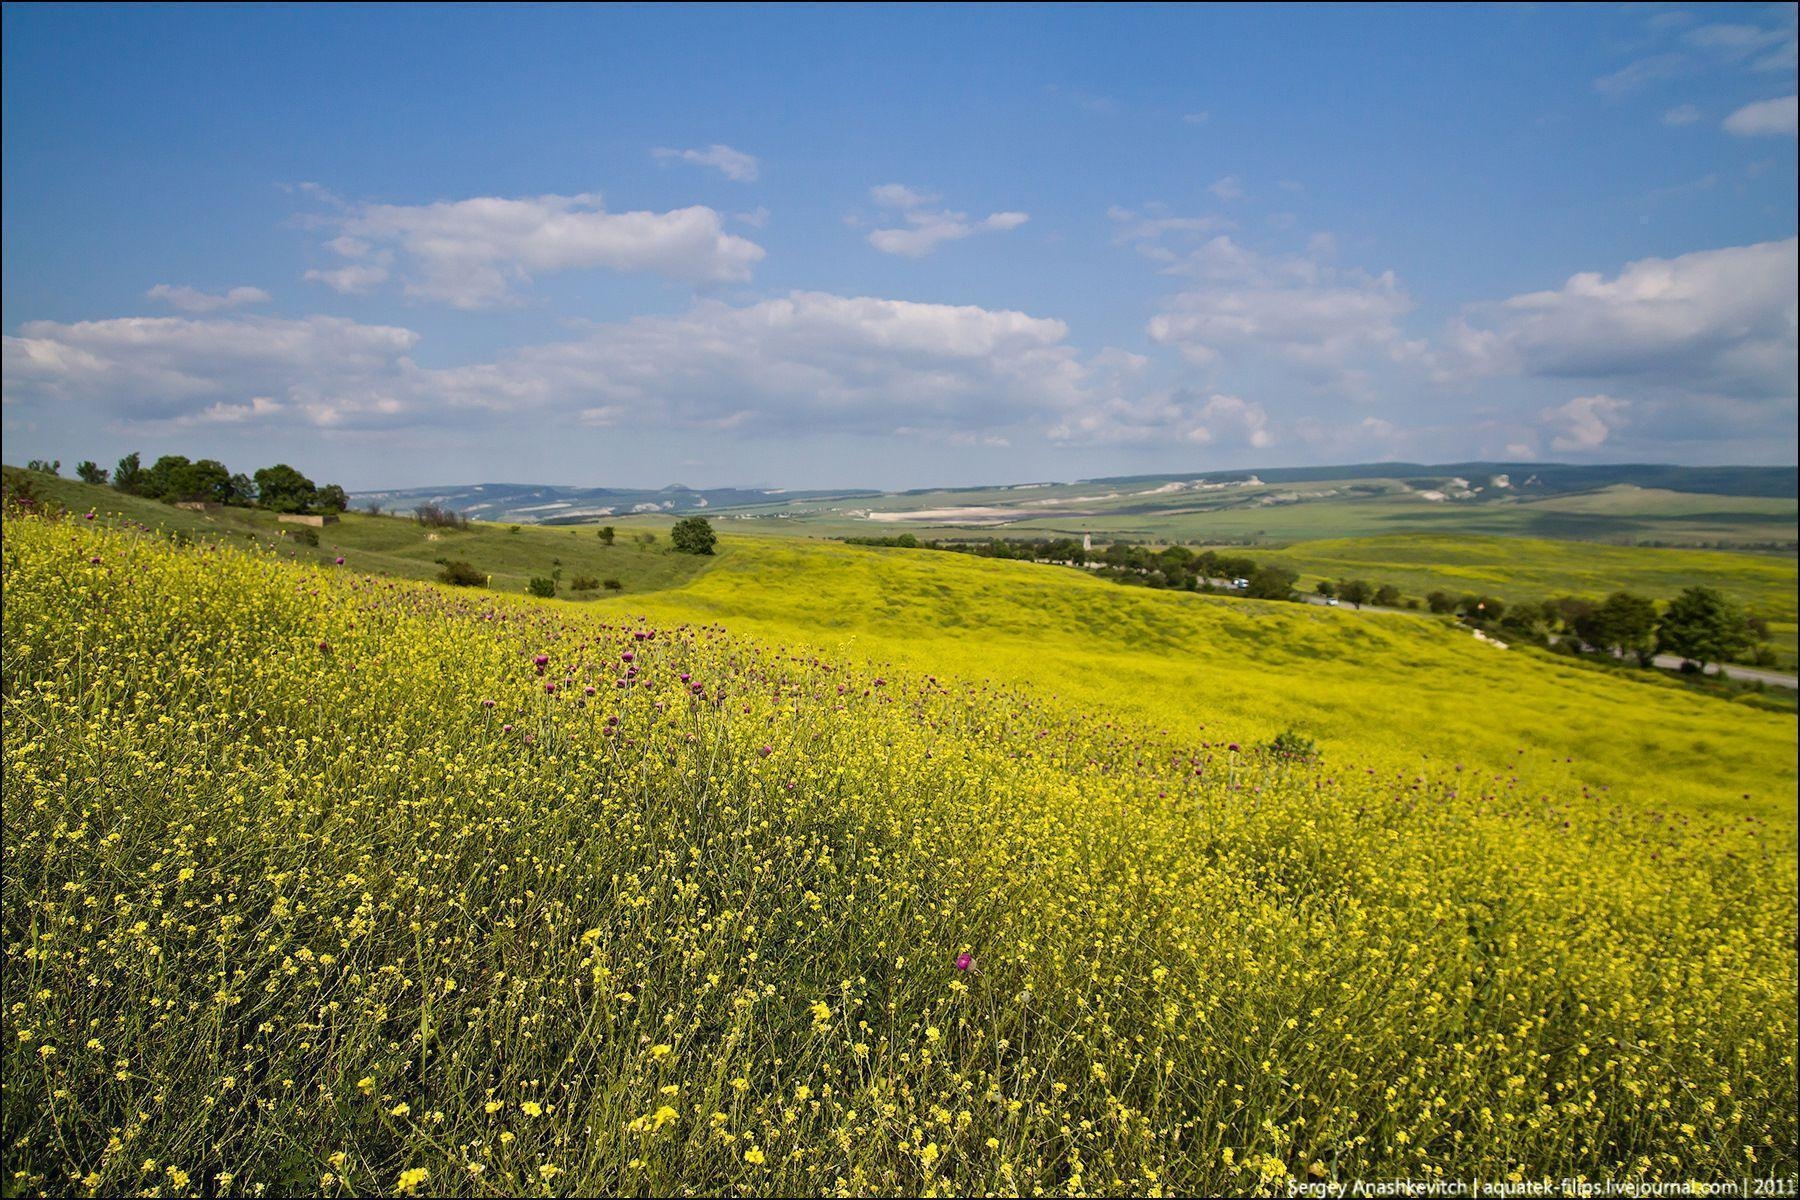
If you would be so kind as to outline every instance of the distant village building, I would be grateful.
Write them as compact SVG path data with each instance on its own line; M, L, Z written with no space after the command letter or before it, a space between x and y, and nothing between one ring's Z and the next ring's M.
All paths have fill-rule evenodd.
M279 522L296 524L317 527L339 522L339 517L332 514L281 514L277 517Z

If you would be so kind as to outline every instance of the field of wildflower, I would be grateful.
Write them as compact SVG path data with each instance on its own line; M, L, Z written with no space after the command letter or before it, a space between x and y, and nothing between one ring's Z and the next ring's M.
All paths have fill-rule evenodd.
M1270 755L1216 701L1141 695L1160 681L1115 668L1106 704L1108 640L1158 628L1128 588L1059 694L879 649L780 636L832 589L814 575L742 622L708 617L734 584L729 559L682 595L578 606L457 591L82 521L8 516L3 571L5 1101L0 1154L8 1194L1122 1194L1282 1191L1291 1182L1358 1178L1736 1179L1793 1176L1797 1127L1795 825L1791 814L1715 797L1766 791L1788 719L1671 692L1666 711L1742 716L1759 779L1678 780L1668 803L1645 771L1634 791L1587 783L1544 753L1507 764L1329 742L1323 761Z

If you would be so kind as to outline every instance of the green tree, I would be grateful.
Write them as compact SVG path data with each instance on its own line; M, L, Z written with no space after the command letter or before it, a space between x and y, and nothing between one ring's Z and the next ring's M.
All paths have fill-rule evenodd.
M1321 579L1318 582L1315 589L1317 594L1328 599L1336 597L1336 585L1330 581Z
M1636 655L1640 666L1649 666L1656 649L1657 617L1654 601L1621 591L1610 595L1600 604L1576 616L1572 625L1576 636L1589 647L1617 656Z
M556 582L552 579L540 577L532 577L529 581L527 590L531 595L543 598L553 598L556 594Z
M679 521L673 526L670 536L675 549L679 552L697 555L712 555L717 536L704 517L690 516Z
M343 513L348 507L348 495L342 487L334 483L318 489L316 500L318 507L327 512Z
M202 459L191 464L183 481L183 493L175 498L183 500L207 501L224 504L230 501L232 494L231 473L223 463L210 459Z
M60 460L51 460L31 459L26 466L27 470L53 475L58 475L60 471Z
M275 512L298 513L305 512L314 504L317 494L316 485L299 471L286 464L277 464L256 471L254 477L260 505Z
M108 481L108 471L89 460L79 463L76 469L78 478L85 483L102 486L106 485Z
M1731 604L1720 592L1708 587L1699 586L1686 589L1669 605L1657 629L1656 650L1677 655L1704 668L1709 663L1733 661L1753 648L1755 640L1745 613Z
M1447 614L1455 612L1457 607L1457 600L1453 595L1441 590L1434 590L1425 598L1429 611L1435 614Z
M1382 584L1375 589L1370 602L1376 606L1385 607L1400 607L1402 596L1398 588L1390 584Z
M606 545L610 546L614 544L616 535L615 527L611 525L604 525L599 528L598 533L599 539Z
M1297 573L1282 567L1266 566L1257 569L1249 577L1249 584L1245 594L1255 598L1285 600L1292 598L1294 585L1298 578Z
M184 455L165 455L158 458L152 466L145 471L141 487L141 494L154 499L165 500L177 500L186 499L192 477L193 463Z
M1364 604L1369 603L1374 590L1366 580L1343 580L1337 586L1337 594L1342 601L1350 603L1358 609Z
M137 495L143 494L144 474L139 453L132 452L119 460L112 474L112 487L126 494Z

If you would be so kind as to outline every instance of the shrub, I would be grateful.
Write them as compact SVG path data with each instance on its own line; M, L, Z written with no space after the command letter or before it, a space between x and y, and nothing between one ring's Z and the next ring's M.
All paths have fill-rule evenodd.
M428 528L445 528L457 530L467 530L469 523L467 519L449 508L426 502L415 509L415 519L419 524ZM370 512L379 512L377 508L371 506Z
M443 566L438 575L438 580L443 583L458 586L486 586L487 576L470 563L460 560L443 562Z
M1294 762L1315 763L1322 759L1322 752L1315 741L1290 726L1265 745L1264 750L1272 757Z
M531 595L544 598L553 598L556 594L556 583L554 579L539 577L532 577L528 585L528 591Z
M604 581L604 588L611 591L619 591L623 590L623 585L617 578L609 578Z
M319 546L319 535L315 529L302 527L291 531L291 537L299 544L311 547Z
M588 591L597 590L600 586L598 579L592 576L578 574L573 579L570 586L573 591Z

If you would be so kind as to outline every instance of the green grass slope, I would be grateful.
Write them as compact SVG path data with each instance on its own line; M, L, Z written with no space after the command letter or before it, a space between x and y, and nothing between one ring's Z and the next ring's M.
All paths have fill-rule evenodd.
M625 595L669 587L705 571L707 559L671 552L664 534L653 547L635 543L623 532L614 546L601 543L595 527L516 526L474 522L466 530L428 529L406 516L346 512L339 522L317 530L318 546L303 546L292 536L299 527L281 523L274 514L235 507L200 513L45 474L6 468L8 481L26 480L33 490L76 513L95 512L102 523L131 522L196 540L276 547L299 562L330 563L342 555L352 567L410 579L436 579L440 560L467 561L491 578L494 590L522 593L531 577L549 577L560 569L559 593L571 599L593 598L598 592L570 593L569 586L577 575L618 581Z

